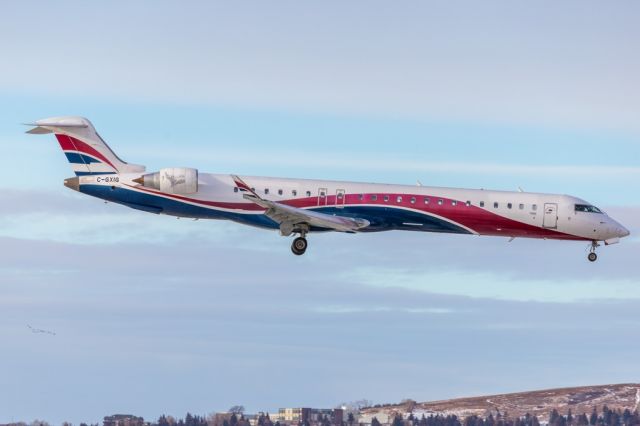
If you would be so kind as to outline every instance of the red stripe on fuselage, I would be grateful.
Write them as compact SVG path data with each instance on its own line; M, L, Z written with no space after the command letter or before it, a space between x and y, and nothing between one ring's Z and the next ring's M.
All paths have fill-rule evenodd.
M372 204L391 207L400 207L419 211L441 217L470 229L481 235L490 236L499 236L577 240L586 240L584 238L549 229L539 227L501 216L497 214L473 205L467 206L465 201L457 200L449 198L410 194L363 194L362 201L359 194L347 194L345 200L345 205L351 206L361 204ZM336 206L336 196L332 195L327 198L327 206ZM371 195L377 195L377 201L371 201ZM424 197L429 198L429 204L423 204ZM388 196L389 200L385 203L384 196ZM398 203L398 197L403 198ZM413 197L415 203L410 202ZM443 204L438 204L441 199Z
M156 195L174 199L191 203L198 204L210 207L216 207L226 209L235 210L258 211L264 211L267 210L253 203L237 203L221 202L201 200L158 191L140 186L134 186L126 184L125 185L131 188Z
M55 134L56 137L63 151L74 151L90 155L108 164L117 172L117 169L105 156L86 143L79 140L70 136L62 134Z

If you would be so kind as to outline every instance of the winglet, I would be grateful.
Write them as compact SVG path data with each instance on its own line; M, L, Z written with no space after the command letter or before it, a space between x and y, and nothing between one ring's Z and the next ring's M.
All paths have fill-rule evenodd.
M235 175L231 175L231 176L240 192L246 193L244 194L246 199L248 197L246 196L258 198L258 200L262 199L255 193L255 191L250 188L239 176Z

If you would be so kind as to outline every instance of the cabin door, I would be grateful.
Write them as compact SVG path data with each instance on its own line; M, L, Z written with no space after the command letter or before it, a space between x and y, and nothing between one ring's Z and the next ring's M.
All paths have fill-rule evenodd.
M550 229L556 229L557 227L558 216L557 211L557 204L553 203L546 203L544 206L544 210L543 227Z

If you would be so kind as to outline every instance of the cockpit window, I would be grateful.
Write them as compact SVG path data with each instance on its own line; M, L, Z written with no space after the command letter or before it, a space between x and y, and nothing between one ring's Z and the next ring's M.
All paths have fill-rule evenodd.
M587 205L577 204L575 206L575 211L578 212L598 213L602 213L602 211L596 207L591 205Z

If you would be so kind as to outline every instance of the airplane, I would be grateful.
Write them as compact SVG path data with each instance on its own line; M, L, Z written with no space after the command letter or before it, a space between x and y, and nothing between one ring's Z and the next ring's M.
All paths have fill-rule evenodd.
M67 116L43 119L30 124L29 134L54 134L76 176L64 180L64 186L81 193L150 213L197 219L225 219L260 228L276 230L283 236L296 236L290 247L295 256L304 254L308 248L307 235L316 232L335 231L349 233L360 233L396 230L506 237L510 241L519 237L558 240L584 241L589 243L588 261L597 261L596 249L602 241L606 245L614 244L630 234L626 228L601 210L585 200L567 195L421 186L365 183L338 181L245 176L204 173L189 167L169 167L148 174L145 167L122 161L99 135L90 121L84 117Z

